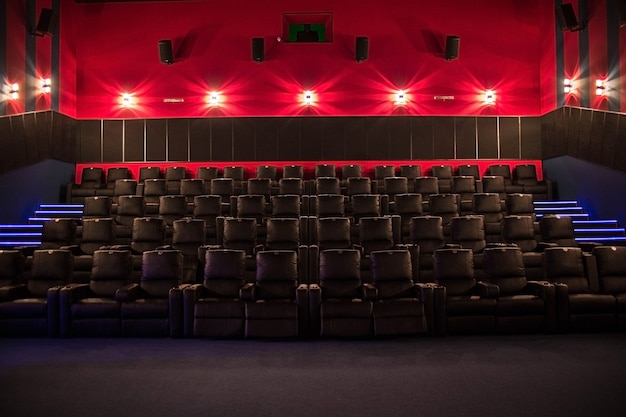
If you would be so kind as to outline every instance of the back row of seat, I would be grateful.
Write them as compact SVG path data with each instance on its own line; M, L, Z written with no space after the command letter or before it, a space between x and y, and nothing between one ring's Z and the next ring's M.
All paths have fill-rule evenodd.
M511 245L484 249L484 280L475 279L472 249L444 248L434 251L434 274L431 282L423 282L415 276L417 258L410 249L374 250L369 255L369 280L363 280L363 254L355 249L329 249L318 251L306 263L292 250L266 250L255 253L255 275L253 281L246 281L247 255L243 250L210 248L204 251L203 283L183 284L184 257L179 250L165 249L143 252L141 259L141 280L132 282L133 259L130 250L108 248L95 251L89 282L70 283L74 259L70 251L63 249L40 250L34 251L31 271L25 282L19 282L24 260L19 251L0 251L0 334L4 336L24 335L53 336L149 336L238 338L351 337L469 333L554 332L626 329L626 247L599 246L586 255L580 248L556 247L545 249L543 281L529 280L526 275L521 250Z
M450 193L492 192L511 193L530 193L541 199L546 200L552 198L552 186L549 180L538 181L535 164L520 164L511 169L508 164L491 165L483 176L479 171L478 165L462 165L453 170L452 165L433 165L426 176L419 165L402 165L399 170L390 165L375 166L372 176L365 176L361 165L343 165L339 177L335 165L316 165L314 178L305 178L303 166L292 165L283 167L282 178L278 174L278 166L257 166L255 177L246 178L244 166L225 167L222 172L216 167L199 167L194 177L188 173L185 167L166 167L164 175L159 167L140 167L139 178L133 178L130 169L126 167L109 168L106 173L102 167L89 167L82 170L80 183L67 185L66 202L81 203L85 197L97 195L108 196L127 194L154 196L169 194L181 194L189 196L204 194L234 195L243 194L306 194L339 193L350 194L363 193L364 184L367 179L367 193L396 194L409 192ZM356 177L362 182L350 189L349 181ZM336 190L331 178L338 179ZM316 180L321 178L327 179L322 183Z

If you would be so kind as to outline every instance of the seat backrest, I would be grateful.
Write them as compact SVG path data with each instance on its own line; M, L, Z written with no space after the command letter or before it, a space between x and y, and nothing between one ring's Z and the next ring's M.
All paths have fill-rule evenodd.
M40 249L57 249L63 246L75 244L77 236L77 225L75 219L65 218L55 218L48 221L45 221L42 226L42 233Z
M533 195L528 193L511 193L506 195L506 203L507 213L510 215L528 215L533 217L533 220L535 220L536 216L534 208L533 199Z
M473 195L476 191L476 183L474 177L470 176L452 176L452 192L459 194L469 194Z
M186 169L185 167L171 166L170 167L166 167L165 174L165 180L168 181L179 181L183 179L187 178Z
M83 205L83 218L106 217L110 217L112 209L112 201L111 197L107 196L88 196L90 197L85 197Z
M143 196L129 195L119 196L117 212L115 219L116 223L131 226L135 217L143 217L145 214L145 199Z
M329 164L319 164L315 166L315 169L314 174L315 178L324 177L336 177L336 169L335 165Z
M408 181L406 177L385 177L383 180L383 192L391 196L399 194L409 193L408 185Z
M410 229L410 242L419 245L421 253L433 253L435 249L441 248L445 244L443 226L443 220L441 216L418 216L411 218L409 229Z
M484 218L480 215L468 215L454 218L451 220L450 235L451 242L459 244L463 248L470 249L475 253L480 253L486 248Z
M521 250L516 247L489 247L484 250L484 263L483 268L485 280L499 286L500 290L500 295L508 295L517 293L524 289L527 284L526 273Z
M296 218L268 218L266 225L266 236L265 247L269 250L297 250L300 243L300 221Z
M318 218L316 224L316 234L317 244L321 250L330 249L346 249L351 247L351 239L350 220L345 217L328 217L324 218Z
M279 194L283 195L286 194L291 194L300 195L304 194L304 182L302 178L281 178L279 181Z
M126 167L112 167L108 168L106 178L107 183L107 187L112 188L115 184L117 180L124 179L131 179L131 175L130 170Z
M400 168L399 176L405 177L410 180L413 180L418 177L422 175L421 168L421 166L417 165L401 165Z
M246 266L246 252L239 250L217 249L211 249L205 252L204 275L203 286L210 297L229 298L239 298L239 291L245 282L244 278Z
M205 221L201 219L194 219L189 217L173 221L172 242L174 248L180 250L186 255L187 246L195 247L194 253L197 253L197 247L204 245L206 240L205 227Z
M25 269L25 257L19 250L0 250L0 287L2 287L21 283Z
M340 194L341 192L340 184L340 180L336 177L317 177L315 180L315 190L316 194Z
M381 180L388 177L395 177L395 167L391 165L376 165L374 168L374 179Z
M296 252L287 250L273 250L269 251L259 251L256 255L256 278L255 282L256 298L259 299L269 300L276 299L291 300L295 299L295 290L298 284L298 261Z
M94 252L90 280L90 289L97 297L114 297L117 290L131 281L133 270L132 256L130 251L126 250L98 250Z
M144 252L142 258L142 273L140 283L141 289L153 298L167 298L170 289L180 284L183 276L183 256L180 251L174 250L160 250L148 251Z
M499 194L495 193L475 193L473 196L473 210L475 214L498 214L502 217L502 206L500 200Z
M185 197L181 195L166 195L160 197L159 210L159 217L164 219L167 225L171 225L175 219L184 217L187 213L187 202Z
M423 212L422 195L415 193L405 193L401 194L396 194L394 197L394 201L395 213L400 215L409 214L416 216L420 216Z
M462 164L457 167L457 174L460 176L470 176L474 178L474 180L479 180L480 178L480 174L478 165L472 164Z
M180 181L180 194L188 198L188 201L193 202L193 197L204 194L204 184L203 180L199 179L191 179L187 178Z
M134 219L130 245L132 250L137 253L142 253L149 250L154 250L165 243L165 225L163 219L152 217L139 217Z
M130 179L127 178L123 179L119 179L114 182L113 191L113 196L130 195L135 195L137 192L137 181Z
M315 203L315 214L319 217L341 217L345 215L345 203L344 196L340 194L321 194L316 196Z
M115 243L115 225L113 219L109 218L97 218L93 219L84 219L82 226L82 232L79 246L82 252L86 254L92 254L103 246L109 246Z
M599 291L605 294L626 294L626 247L620 246L595 246L592 251L597 263L597 271L599 283Z
M264 178L269 179L273 181L277 181L277 168L276 166L264 165L260 165L256 167L256 178Z
M433 276L436 282L446 288L446 294L450 296L457 296L466 294L473 289L476 284L474 265L474 257L471 249L442 249L434 250L433 257Z
M230 217L224 218L223 237L223 248L230 249L244 250L248 255L252 255L257 242L256 224L256 220L252 218L234 218Z
M530 216L524 216L512 215L503 217L501 225L502 237L504 242L515 244L524 252L529 252L537 249L537 244L534 227L533 220Z
M443 165L434 165L431 167L432 173L432 175L440 179L441 180L451 180L453 175L453 170L451 165L445 164Z
M272 186L270 178L251 178L247 180L247 186L246 190L247 194L252 194L269 196L272 191Z
M504 178L505 182L509 180L511 180L511 173L510 166L506 164L495 164L497 165L492 165L488 167L488 174L492 176L501 176Z
M219 168L217 167L198 167L197 172L196 178L206 181L210 181L211 179L218 178L219 176Z
M271 200L272 212L271 217L283 217L296 218L300 216L301 210L301 199L300 195L294 194L284 194L273 196L272 195Z
M353 164L349 164L347 165L342 165L341 167L342 177L341 175L342 180L347 180L348 178L355 177L362 177L362 167L361 165Z
M330 249L321 251L319 255L319 284L322 290L322 297L324 300L331 299L349 299L362 298L362 285L360 271L360 260L361 256L359 251L355 249Z
M246 218L252 218L256 219L257 223L260 224L265 214L265 204L266 200L264 195L258 195L246 194L237 196L237 217Z
M304 177L304 169L302 165L288 165L283 167L283 178L298 178L303 179Z
M550 243L554 243L559 246L569 246L574 247L578 246L575 239L574 228L571 217L554 215L543 215L539 221L539 226L541 238L541 241Z
M352 203L352 208L351 215L357 220L363 217L376 217L381 216L381 196L377 194L356 194L358 195L353 195L351 199Z
M437 177L431 176L421 176L414 179L416 180L414 185L416 193L422 194L423 197L426 197L430 195L439 193L439 181Z
M385 250L392 249L394 245L394 240L392 220L391 217L362 217L358 224L360 244L362 246L364 253L368 254L373 251L380 250Z
M228 177L223 178L219 178L211 179L211 194L218 195L223 197L229 197L235 194L235 184L233 179Z
M81 173L81 188L98 188L104 185L104 170L99 167L84 167Z
M226 178L231 178L236 181L240 182L244 180L245 175L245 171L243 166L227 166L223 168L223 177Z
M586 273L582 250L580 248L562 247L553 247L544 249L543 258L543 263L545 278L549 281L555 283L562 283L567 285L568 294L579 294L590 293L590 286Z
M221 204L222 198L218 195L200 195L194 197L194 204L193 217L198 218L202 218L206 220L210 218L214 220L218 216L221 214Z
M486 193L495 193L502 194L506 192L505 187L505 181L503 176L489 175L485 175L487 176L483 176L482 180L483 191Z
M370 265L373 285L377 288L377 295L379 299L389 299L407 297L414 297L413 288L411 255L408 250L384 250L382 251L371 251L370 256L371 261Z
M140 167L139 176L139 182L142 183L149 179L160 179L161 177L161 169L158 167L153 167L147 166L149 167Z
M531 164L522 164L514 167L513 172L513 176L516 180L524 183L525 185L536 184L538 183L538 179L535 165Z
M52 287L65 285L69 283L72 275L74 260L72 254L69 250L57 249L49 249L45 250L35 250L33 253L32 264L30 270L30 275L27 284L28 292L33 296L40 298L46 297L47 290Z

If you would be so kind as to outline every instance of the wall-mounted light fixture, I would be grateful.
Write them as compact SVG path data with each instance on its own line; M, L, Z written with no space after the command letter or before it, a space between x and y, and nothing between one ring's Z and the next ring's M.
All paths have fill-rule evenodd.
M606 85L606 81L601 79L597 79L596 82L596 95L601 96L602 96L606 95L607 91Z
M567 78L563 80L563 90L565 94L573 93L574 88L574 84L572 80Z
M123 93L121 97L121 103L122 107L129 108L134 106L134 96L128 93Z
M307 90L303 92L302 97L302 101L304 105L311 105L315 103L315 94L311 91L309 90Z
M10 85L9 90L9 96L11 100L17 100L19 97L19 84L15 83L14 83Z
M394 104L402 106L402 105L406 105L408 101L407 93L403 90L400 90L395 93L394 98Z
M483 102L488 105L492 105L495 104L496 100L496 95L494 91L492 90L487 90L484 94L483 98Z
M220 96L218 92L209 92L207 96L207 101L210 106L214 107L219 105L220 101Z
M50 78L40 79L40 87L41 91L45 94L49 94L51 91L51 80Z

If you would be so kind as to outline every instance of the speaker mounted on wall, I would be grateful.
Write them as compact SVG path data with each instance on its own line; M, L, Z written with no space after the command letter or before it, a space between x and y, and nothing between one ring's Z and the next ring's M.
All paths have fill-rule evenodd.
M619 25L620 28L626 26L626 0L616 0L616 4L618 17Z
M358 36L360 37L356 37L355 46L355 57L356 61L360 63L368 59L369 49L369 41L367 37Z
M158 43L159 54L160 62L171 66L174 62L174 58L172 44L172 40L160 40Z
M579 23L577 18L573 7L571 3L565 3L556 8L556 17L561 30L562 31L566 31L568 30L572 32L581 30L585 27Z
M448 61L452 60L457 59L459 55L460 41L460 37L455 35L448 35L446 38L445 55L445 59Z
M47 8L42 8L35 28L34 35L42 37L46 35L52 36L56 26L57 16L53 9Z
M254 37L256 38L252 38L252 60L259 63L263 62L265 58L264 39L265 38L258 37Z

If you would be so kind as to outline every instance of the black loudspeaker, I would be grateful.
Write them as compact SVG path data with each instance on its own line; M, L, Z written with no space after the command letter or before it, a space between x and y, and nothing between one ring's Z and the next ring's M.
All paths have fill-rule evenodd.
M172 40L160 40L158 43L160 62L166 64L171 65L174 63L174 59L172 45Z
M571 3L566 3L556 8L556 14L557 20L562 31L571 30L569 31L574 31L579 29L578 21Z
M257 38L252 38L252 60L258 62L263 62L265 58L264 45L264 38L256 37Z
M369 41L367 37L356 37L355 50L355 57L357 62L361 62L368 59L368 55Z
M619 27L622 27L626 26L626 0L616 0L617 14L618 12Z
M40 13L39 19L37 23L35 31L35 35L40 36L50 35L51 36L54 31L55 24L56 20L56 16L53 10L48 8L43 8Z
M449 61L458 58L459 53L460 41L460 37L458 36L450 35L446 37L445 59Z

